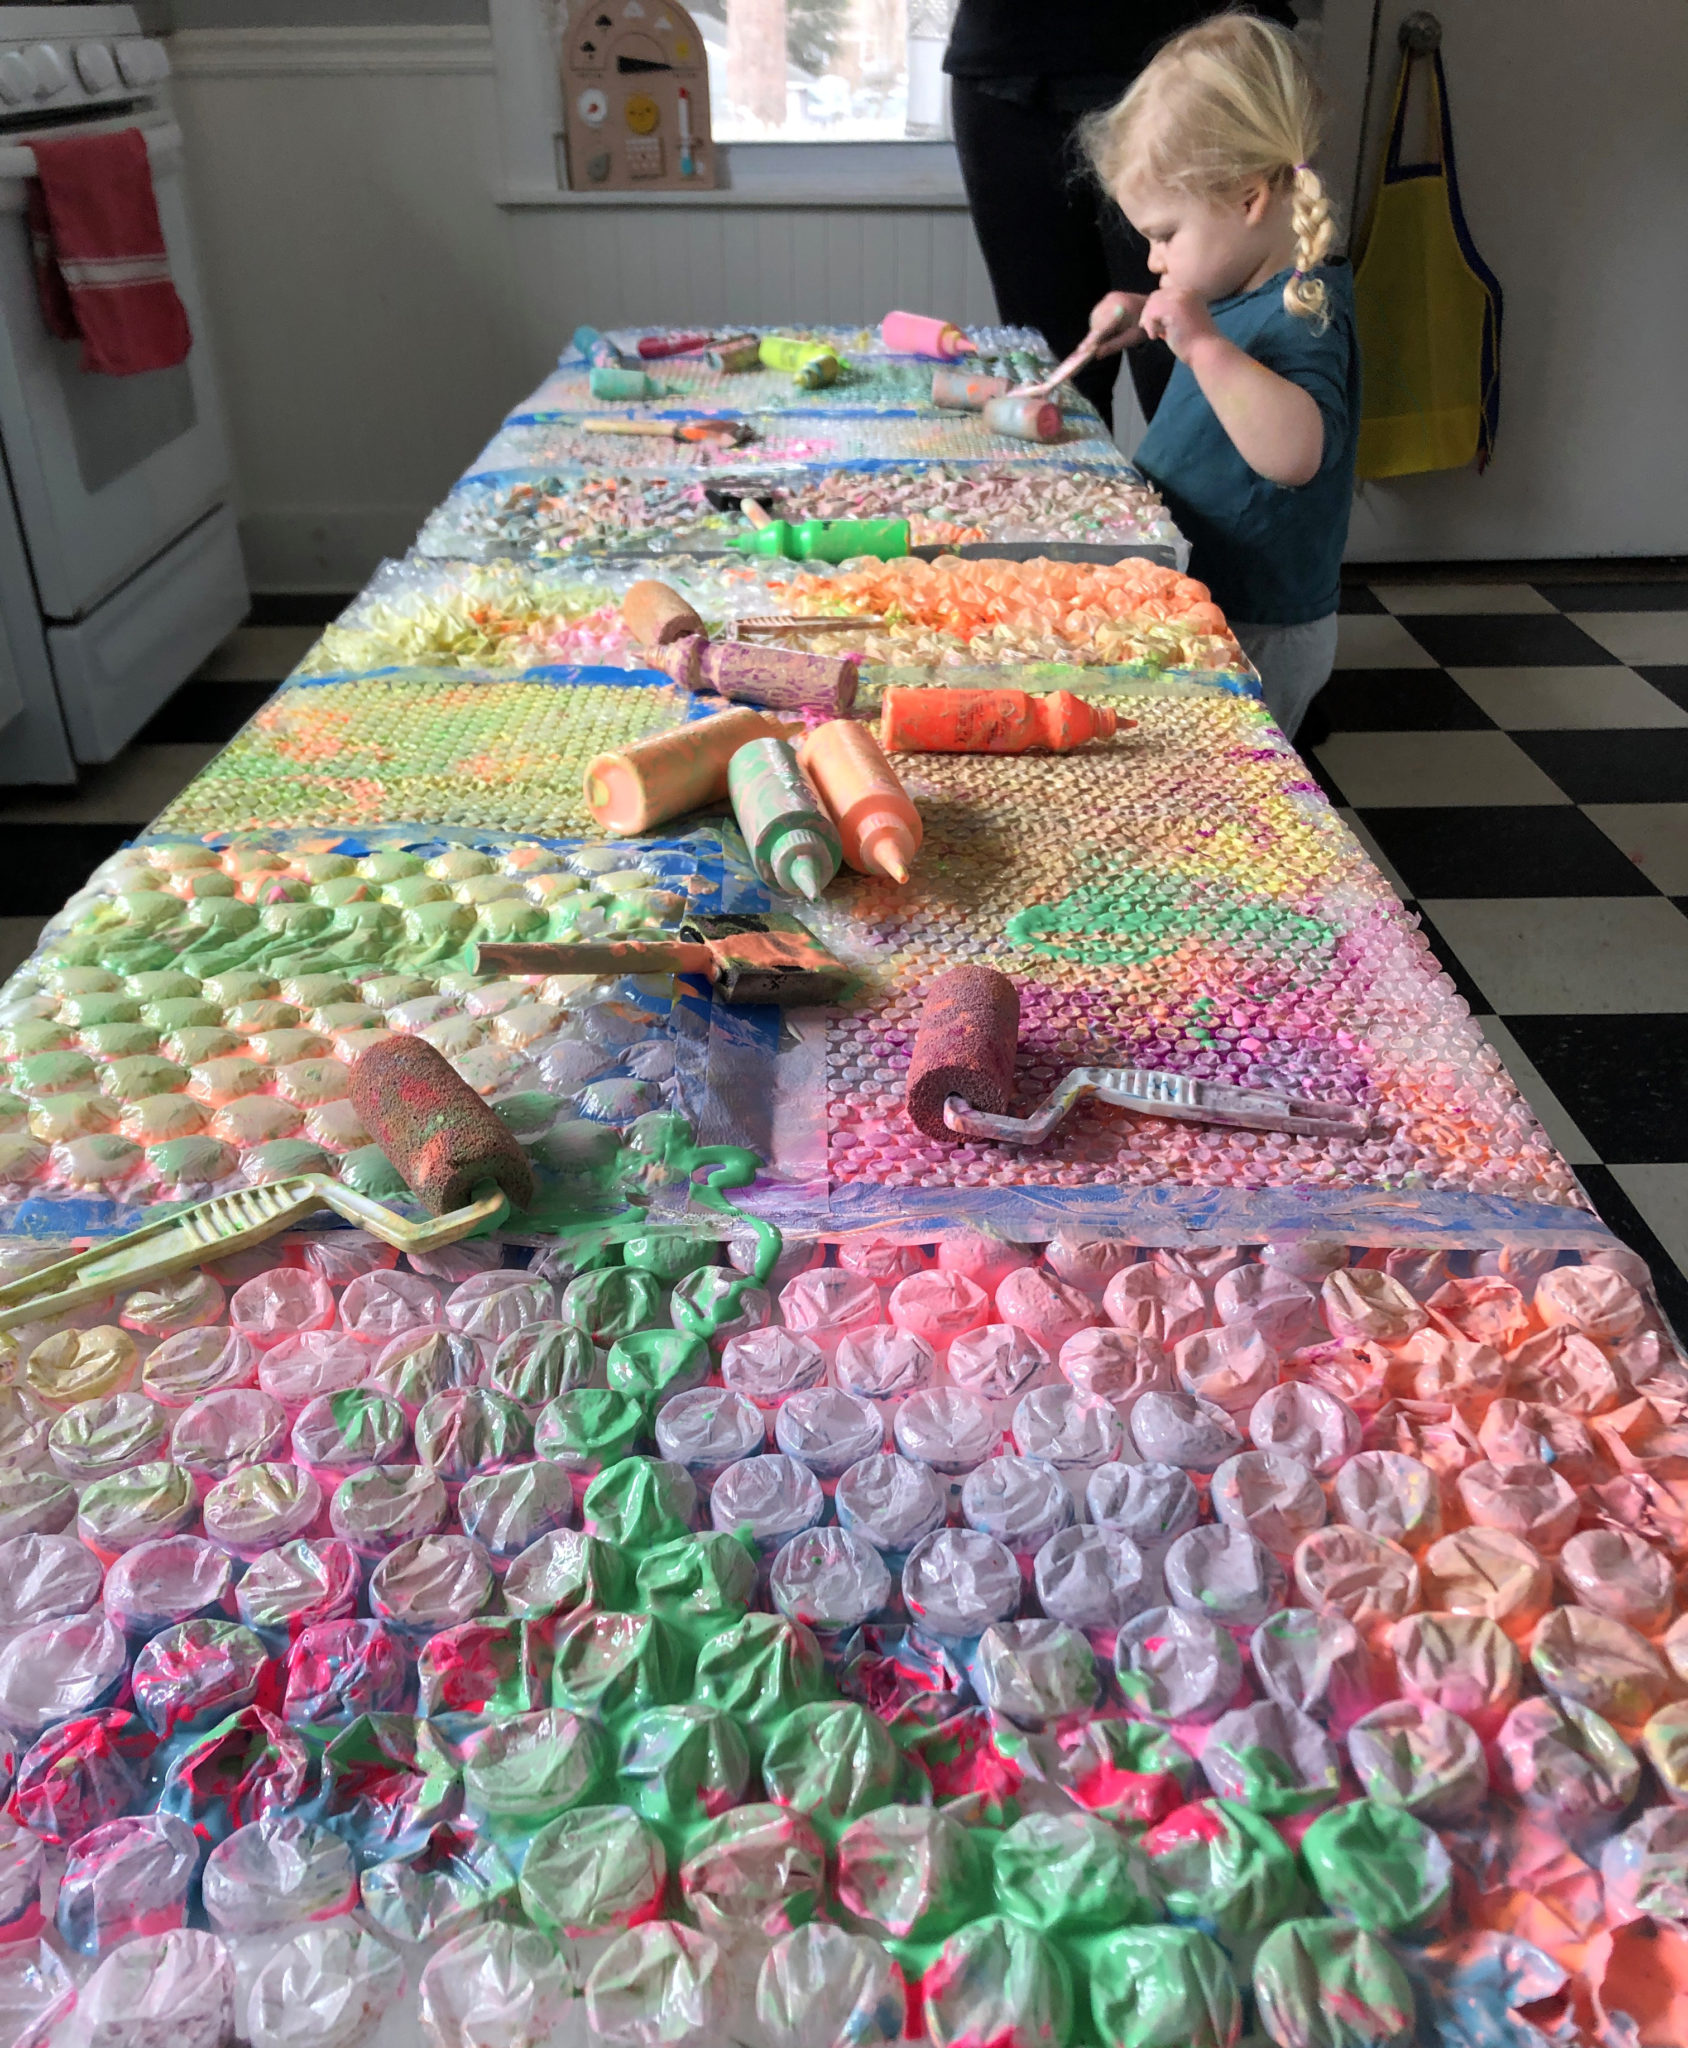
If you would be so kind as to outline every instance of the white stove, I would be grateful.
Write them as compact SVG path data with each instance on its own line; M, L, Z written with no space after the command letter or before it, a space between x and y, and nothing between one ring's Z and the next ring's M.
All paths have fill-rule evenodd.
M163 43L143 35L129 5L0 6L0 500L0 783L74 781L78 764L110 760L244 615L248 600L232 509L230 470L182 190L182 138L170 103L168 53ZM195 336L188 360L175 368L123 378L83 373L79 345L49 336L37 306L26 213L32 137L136 127L146 139L171 272Z
M0 7L0 130L85 115L89 110L118 111L150 98L169 77L169 59L162 42L139 34L133 9L119 6Z

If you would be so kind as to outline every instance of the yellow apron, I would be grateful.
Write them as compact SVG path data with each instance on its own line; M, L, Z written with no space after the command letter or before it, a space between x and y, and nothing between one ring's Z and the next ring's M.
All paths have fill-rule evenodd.
M1356 322L1363 369L1363 399L1356 471L1361 478L1382 478L1464 466L1475 457L1480 471L1492 455L1498 415L1501 287L1472 244L1459 201L1445 79L1439 52L1429 52L1441 162L1403 166L1400 160L1413 53L1404 54L1384 168L1355 282Z

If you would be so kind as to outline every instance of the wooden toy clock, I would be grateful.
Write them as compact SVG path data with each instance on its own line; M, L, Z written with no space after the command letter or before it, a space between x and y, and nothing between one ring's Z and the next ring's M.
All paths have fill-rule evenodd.
M570 15L561 53L569 188L587 191L712 189L716 184L705 46L690 12L669 0L580 0Z

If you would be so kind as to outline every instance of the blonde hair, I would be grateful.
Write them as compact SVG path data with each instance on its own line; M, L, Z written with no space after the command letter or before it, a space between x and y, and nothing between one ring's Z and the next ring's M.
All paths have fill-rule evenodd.
M1202 197L1223 197L1255 177L1291 195L1296 250L1294 271L1283 292L1287 312L1322 322L1327 317L1325 285L1313 273L1328 255L1335 233L1332 208L1310 160L1318 147L1323 123L1322 95L1291 32L1250 14L1229 11L1194 25L1164 44L1118 103L1092 117L1083 128L1083 144L1104 187L1113 194L1138 177Z

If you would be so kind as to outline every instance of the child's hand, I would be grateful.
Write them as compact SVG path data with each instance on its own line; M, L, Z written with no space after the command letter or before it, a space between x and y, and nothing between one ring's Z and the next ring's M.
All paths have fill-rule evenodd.
M1144 304L1140 317L1142 331L1150 338L1165 340L1179 360L1185 360L1191 347L1203 337L1217 332L1204 299L1197 293L1182 287L1161 286Z
M1147 299L1144 294L1113 292L1108 294L1093 308L1089 324L1090 336L1104 336L1094 352L1098 358L1116 354L1141 342L1146 337L1139 321Z

